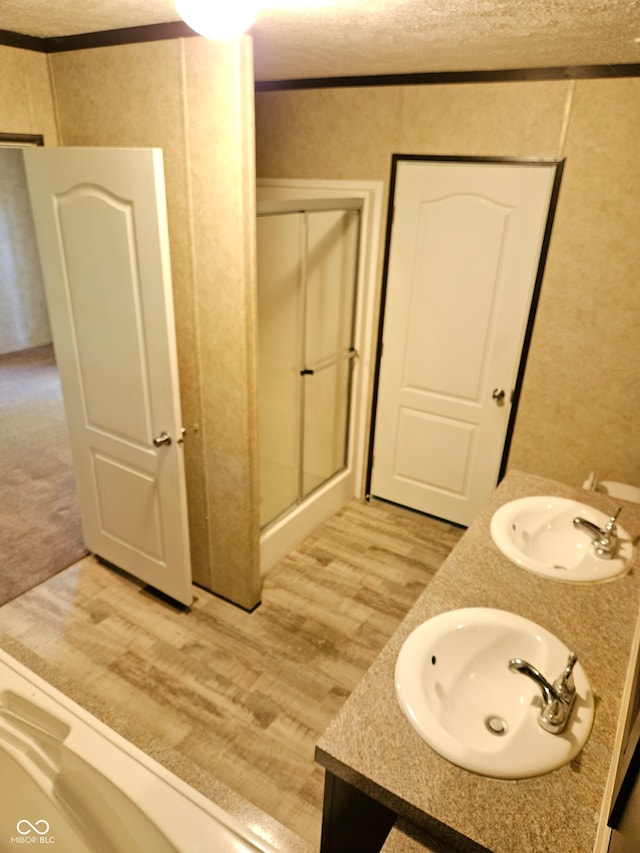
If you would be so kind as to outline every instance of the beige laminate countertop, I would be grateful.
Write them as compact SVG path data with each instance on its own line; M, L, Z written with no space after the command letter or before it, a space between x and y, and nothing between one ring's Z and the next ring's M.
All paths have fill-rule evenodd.
M591 853L596 839L603 797L614 752L614 743L640 600L640 562L637 545L631 571L613 581L591 584L576 584L549 580L517 568L495 548L489 533L489 522L496 508L510 500L535 494L570 497L611 514L616 499L513 470L505 477L487 507L474 521L318 743L316 759L329 771L372 796L434 837L447 841L457 850L487 849L496 853L546 853L553 849L582 853ZM400 709L394 690L394 666L403 641L416 626L438 613L462 607L495 607L517 613L547 628L577 654L589 678L596 700L595 724L585 748L570 764L540 777L514 781L489 779L458 768L435 753L416 733ZM621 525L634 539L640 535L640 506L622 501Z

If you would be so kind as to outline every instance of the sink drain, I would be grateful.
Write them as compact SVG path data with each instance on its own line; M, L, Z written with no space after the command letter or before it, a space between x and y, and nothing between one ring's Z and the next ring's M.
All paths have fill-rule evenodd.
M508 731L508 723L503 718L496 716L491 716L486 719L485 724L489 732L497 736L504 736Z

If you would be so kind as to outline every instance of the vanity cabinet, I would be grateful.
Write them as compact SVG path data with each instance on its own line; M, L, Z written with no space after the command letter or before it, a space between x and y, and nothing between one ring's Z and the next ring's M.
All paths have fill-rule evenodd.
M490 536L491 515L506 502L533 495L558 495L610 512L609 497L517 471L510 471L446 560L317 744L316 758L326 771L323 853L376 851L396 815L426 850L474 851L546 853L550 850L570 850L574 853L607 853L625 853L640 851L640 787L633 764L627 774L621 761L620 772L627 780L626 799L616 799L611 771L624 742L618 720L627 719L629 754L635 756L634 727L640 704L637 686L629 691L629 660L636 660L638 615L640 606L640 561L637 550L629 572L605 583L563 583L523 571L499 552ZM438 614L464 607L496 608L514 613L541 625L576 653L587 675L596 700L595 718L588 741L574 760L543 776L511 781L486 777L461 769L432 751L407 721L395 696L394 672L399 650L414 628ZM640 506L625 504L625 528L634 539L640 535ZM614 833L605 830L610 802L623 806L618 826ZM558 803L566 803L571 820L558 820Z
M637 853L640 848L640 778L638 774L640 767L640 756L637 743L630 772L629 785L620 814L612 831L608 849L609 853Z
M630 693L629 711L622 741L623 744L618 765L610 815L607 825L612 829L607 853L636 853L640 848L640 674L640 657L638 655Z

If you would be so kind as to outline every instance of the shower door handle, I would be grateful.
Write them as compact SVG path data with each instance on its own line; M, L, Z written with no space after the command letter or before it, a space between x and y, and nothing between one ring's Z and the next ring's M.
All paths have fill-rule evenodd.
M315 362L315 368L302 368L299 372L301 376L310 375L315 375L316 372L321 372L328 368L334 367L344 361L355 362L359 357L359 353L353 346L342 352L335 353L325 357Z

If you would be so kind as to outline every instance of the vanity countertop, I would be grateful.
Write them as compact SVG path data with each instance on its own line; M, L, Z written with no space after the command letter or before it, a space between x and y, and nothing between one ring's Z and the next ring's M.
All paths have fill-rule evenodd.
M640 506L521 472L511 471L503 480L491 500L458 543L318 743L315 758L332 774L371 796L432 837L449 843L456 850L541 853L554 849L591 853L596 839L603 797L613 757L616 732L640 602L640 562L637 545L631 571L615 580L593 584L575 584L549 580L518 568L499 552L490 538L489 525L494 510L508 501L531 495L553 495L576 499L610 514L617 505L623 506L620 523L633 539L640 535ZM509 610L544 626L576 652L589 678L597 702L593 729L585 748L572 762L549 774L526 780L508 781L486 778L456 767L433 751L414 731L397 703L394 686L394 666L405 637L419 624L441 612L458 608L479 606Z

